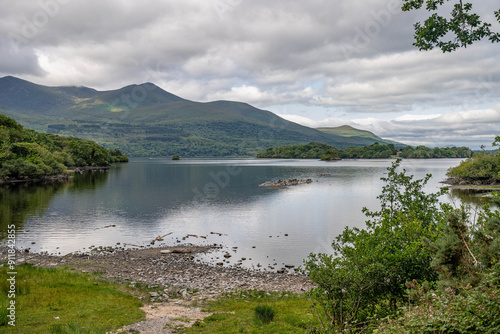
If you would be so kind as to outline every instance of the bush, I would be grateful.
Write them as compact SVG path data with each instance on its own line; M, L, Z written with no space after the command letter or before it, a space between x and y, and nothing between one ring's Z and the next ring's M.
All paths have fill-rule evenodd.
M267 324L273 321L275 315L275 311L273 307L269 306L266 306L260 305L255 308L255 314L256 318L262 322L262 323Z
M498 182L500 180L499 176L500 168L500 157L482 152L483 153L476 153L473 157L463 161L457 166L450 169L447 174L449 177L453 177L461 179L468 183L481 183L486 184Z
M499 273L498 269L485 275L482 282L476 287L466 286L457 294L453 289L441 290L431 290L425 293L417 306L406 308L404 312L393 320L387 320L374 332L379 334L426 333L497 333L500 326L500 304Z
M439 229L450 207L438 204L438 197L445 193L447 189L431 194L424 193L423 189L431 175L421 180L415 180L404 171L399 173L395 170L399 167L400 159L388 168L388 177L382 178L386 183L380 196L381 210L373 212L364 207L363 212L372 219L366 222L366 229L346 228L332 244L334 254L311 254L305 263L306 272L317 287L311 291L312 301L324 330L339 331L352 330L357 327L369 324L372 318L383 317L395 314L399 306L405 302L406 282L415 279L419 281L436 281L438 277L437 273L431 266L432 255L426 244L435 240L438 236Z

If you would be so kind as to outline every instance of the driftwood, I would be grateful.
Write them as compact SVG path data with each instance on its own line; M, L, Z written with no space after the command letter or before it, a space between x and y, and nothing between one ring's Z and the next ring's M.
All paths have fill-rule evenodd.
M113 225L108 225L103 227L97 228L96 228L93 230L108 228L112 227L116 227L116 224L111 224Z
M128 243L124 243L125 246L128 246L126 245L136 247L142 248L145 247L141 245L137 245Z
M215 232L210 232L210 234L215 234L220 236L224 235L228 235L226 234Z
M151 244L154 245L156 241L162 241L163 238L169 235L173 234L173 232L169 232L171 233L168 233L164 235L160 235L156 237L156 238L151 241Z

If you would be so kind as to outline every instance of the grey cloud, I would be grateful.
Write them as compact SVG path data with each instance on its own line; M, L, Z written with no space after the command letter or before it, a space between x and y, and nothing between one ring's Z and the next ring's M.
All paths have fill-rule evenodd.
M14 43L6 38L0 38L0 53L2 56L0 63L0 73L4 73L6 75L43 75L43 70L39 67L38 58L33 49L17 43Z
M500 89L500 65L498 61L498 46L483 42L452 54L437 52L419 52L412 45L413 23L425 18L426 12L401 13L398 8L401 0L351 0L347 1L303 0L185 0L181 1L75 0L0 0L0 52L16 46L20 52L18 58L8 57L0 59L0 72L22 75L38 83L56 85L86 85L100 89L115 88L132 83L151 81L172 92L187 98L204 101L215 99L241 100L264 108L276 105L322 106L351 115L373 113L414 113L418 110L448 107L460 112L488 108L497 103ZM405 131L395 120L384 128L388 135L397 136L397 131ZM483 14L493 13L494 4L481 3L477 8ZM13 43L12 36L21 37Z

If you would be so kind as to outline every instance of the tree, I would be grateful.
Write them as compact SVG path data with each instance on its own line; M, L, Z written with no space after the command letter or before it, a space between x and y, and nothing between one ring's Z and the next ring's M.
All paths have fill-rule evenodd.
M420 49L418 50L431 50L435 47L439 48L444 52L452 52L459 48L468 46L484 38L488 39L493 43L500 42L500 33L493 32L491 29L492 23L482 22L480 16L472 12L472 3L464 3L460 0L454 4L449 18L437 14L438 8L451 0L403 0L404 4L402 8L403 11L408 11L421 9L425 3L425 9L430 12L435 12L422 23L418 22L414 25L415 29L415 43L412 44ZM494 12L495 17L500 23L500 10ZM449 39L450 34L455 38Z
M311 291L311 299L325 330L335 330L344 332L367 323L374 318L395 314L397 307L405 301L406 282L414 280L420 281L435 281L438 275L431 265L432 255L426 245L436 240L439 234L439 228L450 209L448 205L438 203L438 197L445 193L446 189L430 194L425 193L423 189L431 176L427 175L423 180L413 180L413 176L408 176L405 171L397 172L401 160L397 160L388 170L387 177L381 179L386 182L380 197L381 207L379 211L362 210L369 219L366 223L366 229L346 228L332 244L334 255L324 254L311 254L305 263L306 272L317 287Z

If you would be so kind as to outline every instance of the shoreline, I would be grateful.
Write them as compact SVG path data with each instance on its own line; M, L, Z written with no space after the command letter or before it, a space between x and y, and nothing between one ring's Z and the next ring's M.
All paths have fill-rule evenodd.
M79 253L70 253L62 256L39 253L31 253L16 249L16 265L27 263L37 266L50 268L66 266L70 269L85 272L102 272L105 277L112 280L125 281L131 284L137 282L151 285L155 284L167 287L173 286L187 288L197 292L197 294L214 296L239 290L253 290L303 293L310 290L313 286L307 276L301 273L290 271L283 273L260 271L234 266L225 267L212 265L196 261L194 255L211 251L215 247L209 246L179 245L181 246L157 247L152 247L141 249L114 250L109 252ZM0 245L0 262L6 261L8 256L8 247Z
M0 179L0 185L9 184L35 183L44 182L67 181L73 178L75 173L83 174L84 172L89 171L107 172L112 168L111 164L110 166L94 166L72 167L67 169L66 173L47 176L44 176L40 178L30 179L22 179L4 180Z
M475 183L469 183L466 181L462 179L456 178L449 178L441 182L442 183L450 186L451 189L471 190L494 191L500 191L500 183L491 183L483 184L479 181Z

